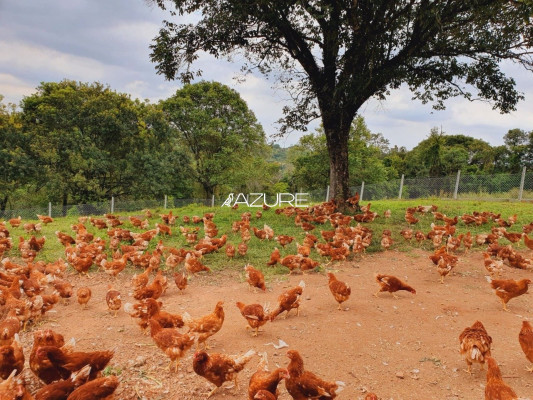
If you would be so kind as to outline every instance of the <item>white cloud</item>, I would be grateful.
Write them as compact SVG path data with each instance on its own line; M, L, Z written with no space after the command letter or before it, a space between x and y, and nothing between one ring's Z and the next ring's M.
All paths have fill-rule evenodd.
M110 68L96 60L60 52L50 48L36 46L26 43L18 41L10 42L0 41L0 64L5 65L9 65L10 70L16 70L22 73L38 70L42 76L48 75L59 76L61 80L66 77L87 81L100 80L106 76L106 70Z
M27 82L12 75L8 74L0 73L0 94L4 96L3 103L12 103L18 105L21 99L25 96L31 95L35 90L31 83Z

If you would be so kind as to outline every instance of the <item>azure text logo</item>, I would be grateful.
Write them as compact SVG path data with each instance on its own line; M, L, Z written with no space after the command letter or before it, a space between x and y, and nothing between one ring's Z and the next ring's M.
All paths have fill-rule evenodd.
M270 207L282 206L284 204L294 207L307 207L308 198L307 200L308 193L297 193L293 194L289 193L276 193L275 202L272 204L267 203L266 194L264 193L251 193L247 196L242 193L238 193L235 197L235 193L230 193L222 205L222 207L233 207L240 204L250 207L263 207L263 205Z

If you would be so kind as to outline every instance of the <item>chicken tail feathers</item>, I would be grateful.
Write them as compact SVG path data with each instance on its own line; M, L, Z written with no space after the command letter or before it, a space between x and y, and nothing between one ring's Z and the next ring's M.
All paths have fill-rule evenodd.
M344 390L346 385L345 382L341 381L335 381L336 386L337 384L336 393L339 393L343 391Z
M253 350L249 350L248 352L241 356L235 359L235 362L236 364L244 366L247 362L251 360L251 358L257 353Z
M184 312L182 316L182 318L184 322L186 325L190 325L193 321L193 320L189 313L188 312Z
M134 314L134 308L132 303L125 303L124 306L124 311L130 315L130 316L134 316L131 314Z
M471 351L471 357L469 357L473 360L482 360L483 358L483 356L481 352L478 348L474 346Z

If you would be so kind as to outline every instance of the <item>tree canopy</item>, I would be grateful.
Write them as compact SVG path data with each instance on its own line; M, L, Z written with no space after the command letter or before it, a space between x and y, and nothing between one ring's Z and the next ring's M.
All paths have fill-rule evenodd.
M25 133L31 137L31 153L40 166L41 182L49 193L54 193L60 197L52 200L61 200L65 206L69 200L78 203L88 202L123 195L163 195L168 188L169 183L185 179L186 172L183 153L174 148L169 138L170 130L167 121L153 107L130 99L128 95L117 93L99 83L88 84L65 80L59 83L53 82L42 83L35 94L24 98L22 102L22 117Z
M330 169L329 176L332 193L340 202L349 195L348 141L351 123L361 106L372 97L386 99L390 92L404 84L409 86L415 99L433 103L435 108L443 108L445 99L460 95L472 100L477 98L489 101L502 112L512 111L522 96L516 89L514 80L503 73L501 65L502 60L511 60L531 69L533 65L531 58L533 4L529 1L475 0L425 1L399 0L277 1L179 0L152 0L163 8L172 5L174 15L195 14L195 23L182 24L165 21L152 46L151 58L157 65L157 71L170 79L178 78L188 83L202 72L192 67L203 51L217 57L230 57L236 54L243 55L246 60L242 68L246 72L258 71L268 75L275 75L279 84L289 91L295 103L286 106L281 133L291 128L305 129L310 120L320 117L326 138Z
M22 124L20 113L16 111L13 104L7 104L2 103L3 98L0 94L0 164L2 167L0 169L0 211L5 210L9 197L18 189L32 182L36 169L35 161L31 155L29 145L30 142L28 136L23 133Z
M253 161L254 157L261 158L262 153L266 151L265 135L261 126L257 121L255 116L237 92L217 82L209 82L203 81L196 84L188 84L178 91L171 97L161 102L162 107L181 142L192 154L193 170L196 178L203 188L208 198L212 196L216 188L223 184L235 183L237 174L242 177L241 171L248 170L248 165Z

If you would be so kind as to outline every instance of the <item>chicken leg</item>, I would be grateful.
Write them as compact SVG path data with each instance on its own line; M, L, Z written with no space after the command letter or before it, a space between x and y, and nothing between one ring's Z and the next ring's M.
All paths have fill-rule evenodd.
M509 312L511 311L507 308L506 303L502 298L501 301L503 306L503 310Z

